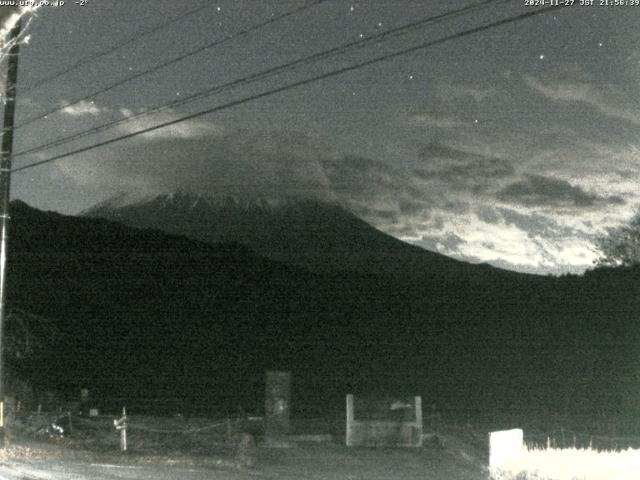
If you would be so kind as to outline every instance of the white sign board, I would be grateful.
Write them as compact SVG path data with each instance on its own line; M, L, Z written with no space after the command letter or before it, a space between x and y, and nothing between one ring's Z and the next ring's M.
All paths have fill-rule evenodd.
M511 430L491 432L489 435L489 467L492 474L497 474L507 466L511 461L516 460L523 454L523 429L513 429Z

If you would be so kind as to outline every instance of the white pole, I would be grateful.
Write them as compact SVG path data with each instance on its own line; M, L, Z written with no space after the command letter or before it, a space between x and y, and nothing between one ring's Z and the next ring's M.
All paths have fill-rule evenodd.
M127 428L126 411L126 407L123 407L123 411L122 411L124 423L123 423L121 431L121 450L123 453L127 451Z

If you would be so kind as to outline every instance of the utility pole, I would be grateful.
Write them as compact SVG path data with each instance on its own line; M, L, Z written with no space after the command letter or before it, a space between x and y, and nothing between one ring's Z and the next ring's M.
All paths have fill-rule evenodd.
M18 67L19 45L18 39L20 34L21 22L19 19L10 32L8 41L13 44L8 53L8 63L5 90L4 121L0 155L0 448L5 447L5 436L4 407L5 391L4 387L5 371L3 340L3 332L6 319L6 287L8 234L10 191L10 176L12 165L12 155L17 73Z

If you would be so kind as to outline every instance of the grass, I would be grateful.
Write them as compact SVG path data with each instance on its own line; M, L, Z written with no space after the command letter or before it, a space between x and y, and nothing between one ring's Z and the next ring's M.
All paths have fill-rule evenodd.
M502 476L496 474L496 478L507 480L579 480L637 480L640 476L640 449L634 449L599 451L589 448L525 448L521 456L504 464L501 470Z

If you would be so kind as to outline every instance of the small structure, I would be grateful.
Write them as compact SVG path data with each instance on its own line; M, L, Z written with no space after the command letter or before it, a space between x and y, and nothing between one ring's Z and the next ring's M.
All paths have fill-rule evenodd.
M291 383L291 376L290 372L275 371L266 371L265 400L265 445L271 447L289 447L290 411Z
M421 397L417 396L407 399L371 399L356 397L349 393L346 398L346 446L356 446L377 447L381 446L402 447L420 447L422 443L422 406Z

